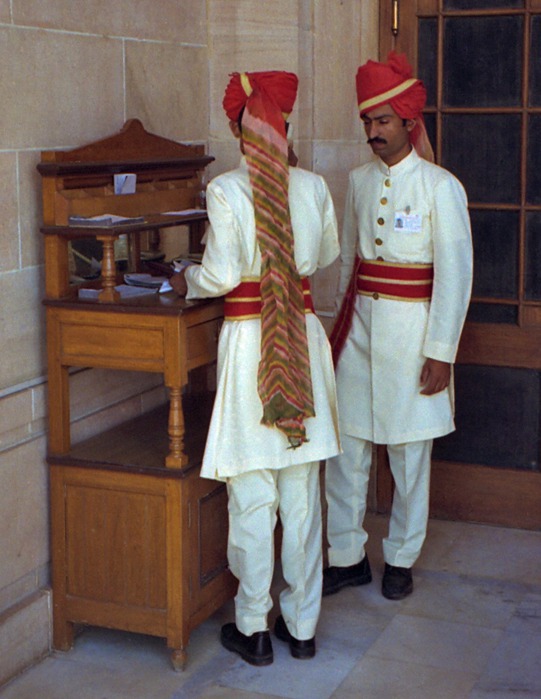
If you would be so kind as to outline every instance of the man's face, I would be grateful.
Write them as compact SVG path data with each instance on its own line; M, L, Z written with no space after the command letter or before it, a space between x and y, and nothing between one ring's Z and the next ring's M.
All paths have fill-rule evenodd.
M411 150L409 135L415 124L415 120L404 120L398 116L391 106L388 104L377 107L363 115L362 119L369 144L373 151L377 155L389 166L395 165L408 155Z

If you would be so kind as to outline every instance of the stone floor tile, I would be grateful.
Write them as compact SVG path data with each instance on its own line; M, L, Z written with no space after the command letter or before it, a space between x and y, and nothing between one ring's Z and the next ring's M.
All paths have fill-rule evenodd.
M286 645L277 641L272 643L274 648L274 661L272 665L262 668L255 668L239 660L220 676L219 684L234 690L252 691L287 699L329 699L337 687L347 675L355 664L355 659L335 649L334 652L325 652L320 647L314 659L300 660L292 658ZM237 695L232 693L231 699Z
M439 562L440 569L465 575L469 577L490 578L536 586L541 585L541 567L539 563L539 553L541 546L541 532L498 528L484 525L462 524L462 537L455 542L447 555L442 557Z
M332 696L332 699L351 699L355 697L371 699L391 699L396 697L402 699L467 699L478 675L430 667L418 664L407 664L397 661L371 657L365 657L357 665Z
M541 634L523 633L512 631L505 633L497 647L491 655L475 688L479 697L486 696L510 696L541 697Z
M405 600L401 612L408 615L438 619L493 628L502 628L506 627L526 593L522 587L511 587L506 583L496 580L484 580L480 582L466 577L439 573L422 571L419 575L414 576L415 592Z
M486 663L488 658L502 635L502 631L439 620L435 620L398 614L390 623L367 653L367 656L387 659L470 673L480 672Z
M526 634L535 634L541 637L541 593L539 594L531 594L525 595L520 605L519 604L508 627L508 631Z

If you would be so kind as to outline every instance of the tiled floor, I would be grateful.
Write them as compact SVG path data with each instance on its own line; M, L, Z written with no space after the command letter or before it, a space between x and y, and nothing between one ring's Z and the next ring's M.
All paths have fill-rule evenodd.
M541 696L541 533L431 520L423 553L415 568L413 596L398 603L385 600L380 593L382 559L380 542L388 524L383 517L369 516L368 527L371 536L368 550L375 578L371 585L348 589L324 599L317 637L318 651L314 660L294 661L285 645L274 639L274 665L256 669L220 647L218 639L221 624L232 619L232 602L192 633L188 663L185 673L173 672L162 640L100 629L85 629L69 653L56 653L0 690L0 699L330 699L530 699ZM281 584L277 574L276 591Z

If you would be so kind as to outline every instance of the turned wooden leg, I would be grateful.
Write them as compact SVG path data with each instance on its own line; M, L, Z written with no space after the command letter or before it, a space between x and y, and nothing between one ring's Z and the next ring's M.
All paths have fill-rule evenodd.
M129 236L128 247L128 270L130 271L141 272L141 249L140 234Z
M171 653L171 662L175 671L180 672L184 671L186 666L187 658L187 652L183 649L173 649Z
M97 240L101 241L103 246L103 252L101 272L102 284L102 289L99 294L98 298L99 302L103 302L107 303L116 302L120 299L120 294L115 290L116 280L116 270L114 254L114 247L115 237L111 236L96 236Z
M160 229L154 229L149 232L149 247L151 252L160 252Z
M166 466L172 468L180 468L188 463L188 459L184 452L184 418L182 404L181 391L181 387L170 387L170 405L168 429L169 439L169 453L166 458Z

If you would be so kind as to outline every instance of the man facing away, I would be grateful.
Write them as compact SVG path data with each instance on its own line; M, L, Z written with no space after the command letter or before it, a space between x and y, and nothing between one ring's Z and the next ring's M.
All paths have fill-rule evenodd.
M369 61L358 69L356 83L360 114L375 159L350 173L343 229L339 288L340 312L331 337L336 366L338 400L343 453L326 462L326 492L328 507L329 568L324 571L323 595L332 594L349 585L359 585L371 582L371 569L365 550L367 534L363 527L373 443L386 445L395 487L388 534L382 543L385 565L381 592L387 599L400 600L413 591L412 567L420 554L427 527L432 439L454 431L452 370L471 292L472 270L471 233L465 192L459 181L447 171L429 161L433 158L421 115L427 95L421 81L414 78L405 56L390 52L387 63Z
M210 225L201 266L192 266L171 280L175 290L189 298L225 296L225 320L219 337L217 391L200 475L227 483L229 519L228 558L231 570L240 582L235 600L235 622L224 625L220 642L252 665L269 665L274 658L267 620L272 603L270 592L274 563L274 532L278 511L283 529L281 560L286 586L280 595L280 613L275 624L275 636L288 643L293 658L309 658L315 655L315 632L321 605L322 583L322 534L319 483L319 461L340 452L334 372L329 341L313 309L308 279L318 268L331 264L339 255L336 218L329 190L322 177L288 165L286 120L296 98L297 76L286 71L232 74L223 102L233 134L238 138L243 155L239 168L216 177L207 187L207 206Z

